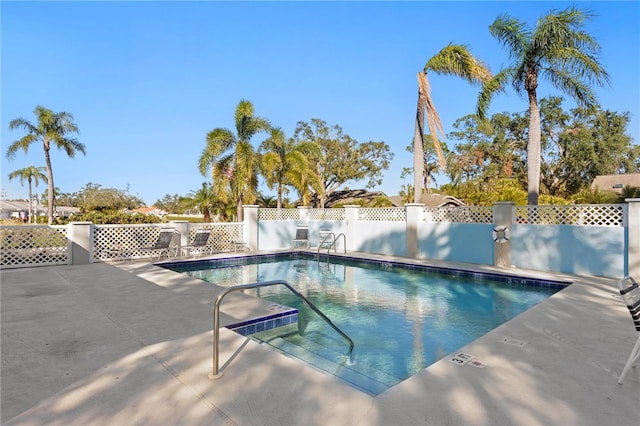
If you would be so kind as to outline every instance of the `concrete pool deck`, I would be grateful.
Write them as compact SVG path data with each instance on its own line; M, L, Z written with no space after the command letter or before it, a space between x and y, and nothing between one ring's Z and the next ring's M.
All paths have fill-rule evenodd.
M621 386L616 382L638 335L613 279L536 273L532 274L576 283L461 349L486 365L482 368L450 363L447 357L376 397L361 393L332 377L223 328L220 334L221 378L213 381L206 376L212 370L212 305L221 289L142 261L1 270L1 424L6 425L223 425L422 425L426 424L511 425L640 425L640 368L631 369ZM224 299L222 321L226 325L266 309L264 302L238 293ZM482 271L523 272L443 262L418 261L425 264ZM368 256L387 260L400 258Z

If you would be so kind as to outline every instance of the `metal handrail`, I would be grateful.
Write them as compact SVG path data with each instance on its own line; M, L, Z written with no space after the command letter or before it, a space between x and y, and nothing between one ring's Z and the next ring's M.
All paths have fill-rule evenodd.
M216 379L224 375L219 370L219 313L221 302L226 295L232 292L255 288L272 286L277 285L283 285L288 288L291 292L302 300L315 312L323 319L349 343L349 364L354 363L352 358L354 346L352 339L348 336L338 327L306 297L292 287L290 284L283 280L273 280L240 285L228 288L218 296L214 304L213 327L213 341L212 372L207 376L212 379Z
M336 238L334 232L330 232L325 235L325 236L323 240L319 243L317 251L317 256L319 257L320 252L321 248L326 248L327 250L327 255L332 247L334 248L334 253L336 250L335 244ZM327 247L324 246L327 241L328 237L333 237L333 239Z
M337 237L334 238L334 243L333 241L334 247L334 251L336 251L336 244L339 238L342 236L344 241L344 244L343 249L345 254L346 252L346 245L347 247L346 241L346 237L344 233L340 233Z

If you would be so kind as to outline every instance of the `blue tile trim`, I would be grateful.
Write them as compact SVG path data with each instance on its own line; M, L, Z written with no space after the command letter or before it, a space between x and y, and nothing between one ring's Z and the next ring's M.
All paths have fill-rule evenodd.
M264 317L257 318L229 325L226 328L245 336L291 324L297 323L298 319L298 309L292 309L287 311L269 315Z
M350 266L367 265L387 269L395 268L417 270L457 277L500 282L513 285L524 285L555 289L562 289L568 287L572 282L525 277L521 277L491 272L482 272L462 270L450 268L392 261L337 256L329 255L333 262ZM296 251L292 252L273 254L258 254L239 257L183 262L175 262L158 265L168 269L179 268L180 272L221 267L246 265L262 261L285 260L297 260L301 259L312 260L316 259L316 254Z

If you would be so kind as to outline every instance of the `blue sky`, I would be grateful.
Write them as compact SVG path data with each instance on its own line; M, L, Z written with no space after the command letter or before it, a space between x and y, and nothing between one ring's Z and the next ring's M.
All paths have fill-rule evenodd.
M413 136L417 87L416 73L422 69L428 59L450 42L465 44L495 72L509 62L506 52L488 32L488 27L501 13L508 13L534 26L537 19L552 9L560 10L572 5L591 10L597 15L586 28L602 44L602 62L611 76L611 87L596 88L602 108L632 114L628 132L637 144L640 139L640 2L635 2L216 2L16 2L0 2L1 42L1 181L3 197L26 198L29 191L18 180L8 181L8 173L30 165L45 166L41 145L33 145L26 156L21 150L10 163L5 156L7 146L24 134L8 129L9 120L20 117L34 120L33 111L37 105L72 113L80 130L78 140L86 145L87 155L70 159L61 151L51 150L55 186L65 193L77 192L89 182L109 188L127 189L150 205L166 194L185 195L200 188L205 179L196 168L207 132L217 127L234 129L233 112L240 99L251 100L257 113L292 136L297 122L317 118L342 127L344 132L359 141L385 141L396 155L377 190L396 195L405 181L400 179L401 169L412 164L411 154L405 151ZM452 77L430 75L432 95L447 133L456 119L474 111L478 88ZM494 98L489 113L526 111L527 103L511 90ZM537 97L561 94L542 84ZM255 147L267 136L257 135L253 140ZM364 187L364 183L349 182L351 188ZM36 190L39 194L47 187L44 181ZM443 176L435 183L446 183Z

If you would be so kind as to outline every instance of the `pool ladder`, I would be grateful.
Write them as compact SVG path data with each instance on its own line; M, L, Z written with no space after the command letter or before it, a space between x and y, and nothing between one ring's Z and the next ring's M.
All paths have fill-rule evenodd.
M343 249L346 254L346 237L344 233L339 233L337 238L333 232L329 232L324 235L322 240L320 241L317 252L317 257L319 258L321 249L327 249L327 256L331 248L333 248L335 253L337 251L336 244L339 238L342 237L343 239ZM323 237L322 233L320 236Z
M233 292L256 288L273 286L278 285L283 285L291 291L291 292L302 300L315 312L347 341L349 345L348 355L349 357L348 364L353 365L353 354L354 344L352 339L348 336L338 327L307 298L299 292L293 288L290 284L283 280L273 280L240 285L228 288L217 297L214 304L213 327L213 344L212 371L207 377L214 379L220 378L223 374L219 369L219 314L221 302L226 295Z

